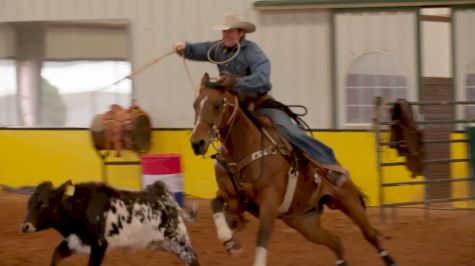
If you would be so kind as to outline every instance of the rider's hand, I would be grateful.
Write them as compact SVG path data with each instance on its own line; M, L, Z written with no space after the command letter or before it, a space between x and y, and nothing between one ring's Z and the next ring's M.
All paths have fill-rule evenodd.
M220 73L220 77L218 81L219 82L224 85L225 88L232 89L237 83L237 77L231 73L227 71L223 71Z
M184 41L179 41L175 42L172 46L172 47L175 51L176 53L180 53L184 51L186 47L186 42Z

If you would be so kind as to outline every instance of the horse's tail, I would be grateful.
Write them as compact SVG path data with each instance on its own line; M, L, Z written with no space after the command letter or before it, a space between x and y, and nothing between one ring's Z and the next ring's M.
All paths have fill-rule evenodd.
M368 200L368 197L366 193L365 195L365 193L361 191L362 190L358 188L359 196L360 203L365 210L367 208L367 204L366 204Z
M365 210L367 208L367 204L368 198L367 194L365 194L359 187L358 189L359 195L359 199L362 206ZM386 239L389 239L392 238L386 235L385 235L375 228L376 227L371 226L371 227L377 235Z

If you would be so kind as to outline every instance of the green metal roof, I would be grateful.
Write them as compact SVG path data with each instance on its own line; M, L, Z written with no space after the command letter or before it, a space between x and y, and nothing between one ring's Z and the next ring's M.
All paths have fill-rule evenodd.
M325 9L330 8L357 8L380 7L427 7L448 6L471 5L475 5L475 0L434 0L430 1L424 0L261 0L253 2L253 6L257 9L265 10L268 9L294 9L317 8Z

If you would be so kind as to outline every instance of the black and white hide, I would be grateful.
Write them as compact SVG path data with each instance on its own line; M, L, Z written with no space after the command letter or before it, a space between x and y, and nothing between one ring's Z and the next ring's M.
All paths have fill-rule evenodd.
M131 249L154 248L171 252L177 255L185 265L199 265L196 254L192 247L184 221L191 216L180 208L173 195L168 191L163 183L159 181L138 192L118 190L100 183L82 183L74 185L69 181L54 189L52 182L45 182L38 185L28 201L28 212L21 226L21 232L29 233L51 228L55 229L65 238L54 251L51 260L51 265L57 265L61 259L76 253L90 252L89 265L100 265L102 261L106 250L112 248L126 248Z

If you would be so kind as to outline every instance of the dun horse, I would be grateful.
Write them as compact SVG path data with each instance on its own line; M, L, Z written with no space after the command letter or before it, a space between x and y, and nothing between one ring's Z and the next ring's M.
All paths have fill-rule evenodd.
M259 219L254 266L266 265L268 241L276 219L282 219L285 223L299 232L308 240L314 243L324 245L335 252L337 265L347 265L342 246L338 238L320 226L320 215L324 205L341 210L351 218L361 229L365 237L376 249L386 265L396 265L395 261L381 246L378 240L377 232L370 224L366 215L361 193L349 179L337 181L331 178L329 170L306 162L306 160L290 160L279 151L281 149L268 130L263 131L240 107L236 96L230 92L227 80L211 82L209 77L206 73L202 79L199 94L194 103L195 115L195 125L191 138L192 147L196 155L204 155L217 139L222 145L216 154L215 175L219 189L211 204L218 237L228 252L232 254L241 251L241 243L233 237L233 230L241 227L244 221L243 214L247 211Z

